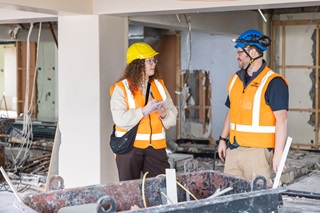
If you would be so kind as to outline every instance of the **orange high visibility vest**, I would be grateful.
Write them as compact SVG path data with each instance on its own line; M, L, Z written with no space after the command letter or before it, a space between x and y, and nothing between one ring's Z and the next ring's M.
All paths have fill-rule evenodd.
M151 113L140 121L137 132L136 138L134 142L134 147L141 148L143 149L151 146L156 149L165 148L166 146L166 131L162 124L161 120L159 117L158 113ZM143 107L145 104L145 94L142 94L139 89L134 96L131 92L129 88L129 81L127 79L117 82L116 85L120 87L124 92L128 110L129 109ZM156 100L161 101L166 100L167 96L163 80L153 80L151 84L150 90ZM129 129L123 129L116 125L116 129L115 136L120 137L126 133ZM112 95L115 84L110 90Z
M234 137L236 137L237 143L241 146L260 148L275 148L275 124L276 120L271 108L266 104L265 95L268 85L273 78L280 77L288 84L286 80L266 66L258 76L252 80L245 89L243 83L236 73L232 75L229 81L228 87L230 102L230 143L234 144Z

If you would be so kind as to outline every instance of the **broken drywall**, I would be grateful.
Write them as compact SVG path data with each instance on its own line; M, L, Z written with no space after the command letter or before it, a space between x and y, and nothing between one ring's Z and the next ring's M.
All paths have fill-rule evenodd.
M183 91L180 95L180 105L178 108L180 117L179 118L179 122L180 138L203 139L212 140L211 117L211 87L209 81L209 76L208 72L200 70L193 70L192 72L188 71L184 71L182 77L184 84Z

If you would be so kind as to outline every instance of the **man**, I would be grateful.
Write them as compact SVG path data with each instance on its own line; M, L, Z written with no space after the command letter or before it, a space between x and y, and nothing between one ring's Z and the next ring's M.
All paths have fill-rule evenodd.
M271 167L276 174L283 152L287 135L287 115L289 94L287 81L268 67L263 59L263 52L266 51L271 43L270 39L257 30L247 30L240 35L238 39L235 40L237 51L236 57L238 61L240 70L233 74L230 79L228 85L228 90L229 94L225 104L229 109L226 115L222 132L219 141L218 153L220 158L225 162L224 172L230 174L253 180L257 176L264 176L270 184ZM230 144L227 148L227 143L230 139Z

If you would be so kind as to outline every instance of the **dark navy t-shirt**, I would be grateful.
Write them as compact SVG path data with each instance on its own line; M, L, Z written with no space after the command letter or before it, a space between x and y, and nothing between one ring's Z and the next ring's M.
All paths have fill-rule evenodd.
M277 77L273 79L272 79L269 84L267 89L265 95L266 104L270 106L272 110L272 111L283 110L288 110L289 100L289 93L287 84L284 81L281 77ZM264 69L266 65L265 61L263 61L263 64L261 68L256 72L254 72L252 77L246 74L246 75L244 79L244 84L247 85ZM225 104L229 109L230 107L230 102L229 95L226 100Z

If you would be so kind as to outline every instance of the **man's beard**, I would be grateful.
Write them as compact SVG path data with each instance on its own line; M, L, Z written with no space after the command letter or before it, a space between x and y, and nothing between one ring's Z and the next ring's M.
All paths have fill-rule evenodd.
M238 61L238 67L241 69L245 69L246 67L242 61Z

